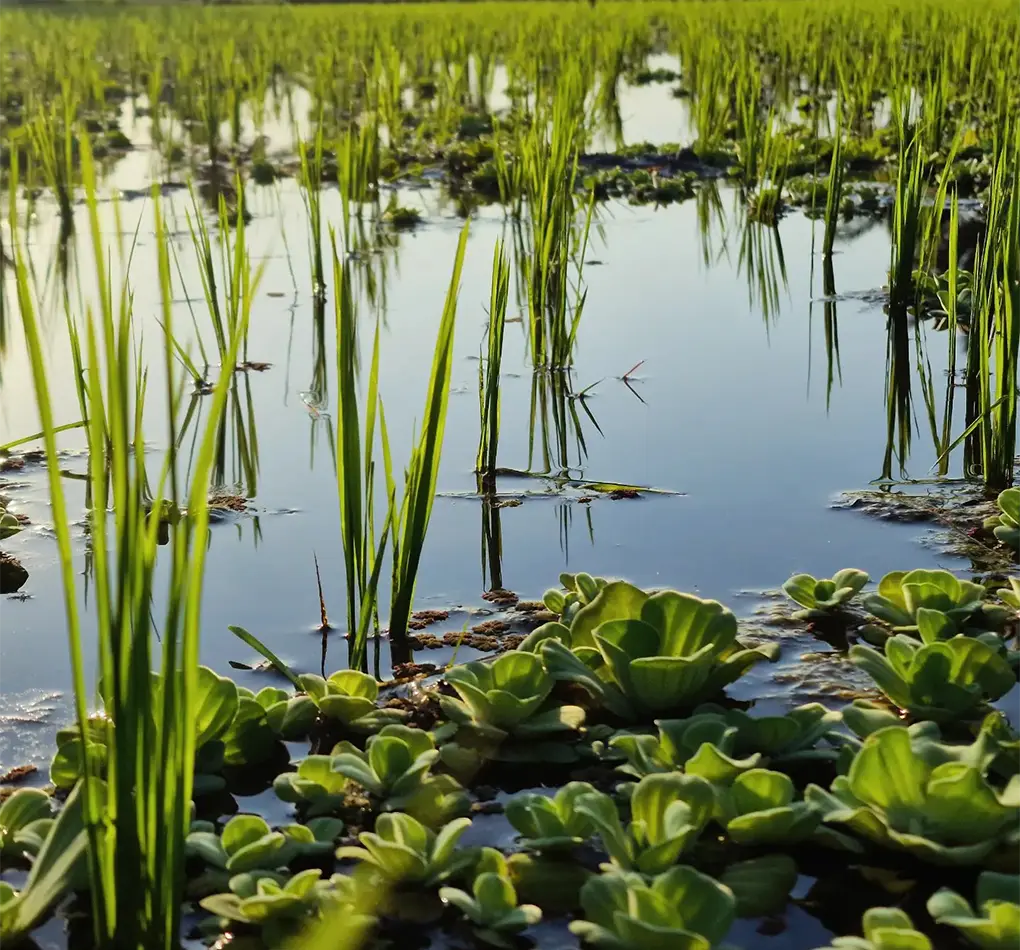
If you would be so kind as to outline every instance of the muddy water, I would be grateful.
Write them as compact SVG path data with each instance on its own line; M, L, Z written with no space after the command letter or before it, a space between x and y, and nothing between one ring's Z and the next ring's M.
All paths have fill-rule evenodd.
M884 224L853 228L837 242L832 286L823 287L819 232L801 214L790 214L775 231L747 224L735 192L722 188L718 213L706 231L697 201L662 209L606 204L583 277L588 293L570 385L584 400L568 400L580 423L557 431L552 410L532 414L532 393L548 390L549 378L532 374L523 322L508 325L502 383L501 466L547 473L548 478L500 478L501 561L482 563L484 509L472 473L478 439L478 354L484 339L493 244L509 234L500 209L483 210L472 221L459 301L455 364L438 497L417 586L416 607L456 608L441 632L480 622L491 609L480 595L496 581L528 598L536 598L567 569L699 592L750 614L760 592L800 570L824 577L845 566L859 566L877 577L890 570L923 566L967 567L935 547L919 545L925 527L884 523L833 506L843 491L865 488L881 475L886 447L886 318L875 294L885 279L890 244ZM248 240L253 258L265 268L252 309L247 359L273 364L264 371L237 375L235 396L246 442L257 445L257 466L247 468L229 445L220 474L223 487L249 497L252 511L212 526L204 605L203 661L256 687L266 680L229 665L256 659L226 628L244 625L299 670L319 668L318 602L312 556L319 560L326 604L336 621L344 612L343 570L331 435L336 396L332 300L317 314L310 288L306 214L297 185L250 189ZM31 571L24 591L1 602L2 765L47 761L53 726L67 718L69 677L59 576L43 467L32 464L4 476L2 491L33 525L4 545ZM436 189L400 193L400 202L421 208L426 224L355 268L375 272L377 294L359 293L362 351L367 361L375 319L381 320L381 388L396 465L406 460L423 402L435 336L461 225ZM131 265L139 346L150 368L150 393L162 392L162 346L150 207L139 198L101 212L110 244L137 242ZM57 231L53 210L42 202L29 248L43 290L46 343L58 423L75 419L78 411L56 274L49 276ZM176 191L165 198L183 275L173 307L176 328L197 355L197 336L214 348L187 226L188 196ZM1 362L0 444L38 429L24 342L16 319ZM78 576L86 571L81 436L62 435ZM669 97L664 87L647 87L620 96L627 142L656 138L649 111ZM155 472L167 443L161 400L151 399L145 423ZM927 476L937 455L921 429L903 472L918 479ZM584 479L660 489L616 501L585 486ZM937 388L944 386L945 336L929 332L927 353ZM139 187L145 152L128 158L123 182L111 176L110 187ZM91 250L81 241L74 259L89 297ZM677 121L657 137L674 141L683 134L683 103L669 98ZM327 667L343 666L347 652L334 634ZM339 223L339 196L325 192L326 221ZM760 688L777 703L789 688L775 681ZM449 649L421 656L432 663L450 659ZM522 302L511 300L511 318L521 316Z

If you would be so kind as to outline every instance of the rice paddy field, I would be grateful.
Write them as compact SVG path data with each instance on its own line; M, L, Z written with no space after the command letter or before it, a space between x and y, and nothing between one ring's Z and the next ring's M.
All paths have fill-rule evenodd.
M0 940L36 948L604 948L608 950L1013 950L1020 942L1020 502L1016 417L1020 339L1020 10L1014 0L686 0L494 2L223 6L4 5L0 27Z

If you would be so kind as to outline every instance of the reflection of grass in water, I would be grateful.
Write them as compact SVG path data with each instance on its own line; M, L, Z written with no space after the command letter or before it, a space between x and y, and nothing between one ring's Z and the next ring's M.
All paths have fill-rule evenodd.
M780 315L780 285L784 290L788 288L786 265L780 233L777 227L747 220L741 232L741 242L738 260L738 271L744 275L747 284L749 308L760 308L766 324Z
M570 372L547 371L536 367L532 375L529 424L528 471L538 474L557 474L567 475L573 470L582 470L587 459L587 446L581 414L578 410L578 404L590 423L602 434L595 417L584 398L575 398L571 390L572 376ZM536 467L536 445L541 458L540 467ZM571 464L571 449L575 452L576 464Z

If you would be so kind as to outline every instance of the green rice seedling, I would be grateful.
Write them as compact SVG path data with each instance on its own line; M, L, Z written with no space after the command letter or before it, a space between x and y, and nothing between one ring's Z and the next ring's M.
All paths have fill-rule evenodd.
M65 80L59 101L50 103L45 111L41 110L27 126L32 157L42 167L44 180L57 200L62 226L69 231L73 228L73 201L75 150L75 106L68 83Z
M509 297L510 265L501 240L496 245L494 251L490 297L487 352L480 355L479 380L480 435L475 469L480 478L480 492L485 493L494 492L500 421L500 375L506 315Z
M345 130L342 134L336 149L338 183L342 201L342 223L341 230L345 252L350 253L353 249L351 225L352 216L360 221L363 213L363 206L375 192L375 186L379 173L380 148L378 128L374 116L369 116L364 123Z
M377 544L375 534L375 434L377 415L382 409L378 394L379 350L379 323L375 331L363 422L359 411L358 390L358 351L357 310L352 293L350 263L341 264L337 252L335 232L331 230L337 352L336 472L346 579L349 659L351 668L367 671L367 643L369 626L376 614L377 588L393 517L394 500L389 469L389 447L384 425L381 432L384 456L387 461L387 516Z
M1020 122L1007 125L997 143L989 192L985 236L975 260L971 299L971 331L968 337L966 384L968 430L976 428L969 444L966 462L979 467L984 482L990 489L1001 490L1012 484L1016 453L1018 366L1020 359Z
M520 262L527 288L532 359L535 365L557 370L570 365L586 294L571 287L570 270L575 269L578 282L587 250L595 198L590 195L583 225L577 226L578 209L575 195L579 142L583 132L576 113L569 111L568 103L577 93L569 77L561 82L549 115L537 114L525 137L518 142L528 214L522 247L526 250Z
M323 134L321 120L317 126L315 138L310 152L304 142L299 141L298 146L301 192L308 217L309 231L309 249L313 294L320 297L325 295L325 276L322 249L323 232L322 227L321 194L323 171Z
M846 168L843 156L843 134L842 119L840 118L833 140L832 154L826 188L826 202L824 220L823 255L831 259L842 202ZM838 114L842 116L842 106L838 106Z
M81 163L98 290L98 309L86 311L81 331L87 356L87 386L92 599L98 628L100 690L107 713L116 725L106 756L106 784L87 766L80 788L87 839L93 934L99 947L177 947L180 943L180 907L183 896L184 839L189 825L194 760L199 626L208 516L208 492L216 435L244 326L235 326L221 373L212 393L209 414L188 487L181 480L174 448L165 454L154 503L187 501L187 515L171 526L172 543L166 555L166 610L157 647L153 617L160 518L151 518L144 497L147 483L141 422L146 374L131 367L132 297L125 286L117 299L107 276L105 243L100 230L94 168L87 140L82 141ZM18 299L45 442L55 532L60 558L79 735L86 736L91 690L86 686L82 635L71 543L71 525L59 466L50 382L45 367L40 325L19 235L13 250ZM175 443L182 388L173 366L169 240L157 193L154 198L167 382L166 395L171 448ZM151 676L157 650L164 675Z
M923 207L927 189L927 174L925 158L919 138L915 134L908 137L908 125L906 117L901 117L901 137L894 204L892 212L892 237L889 281L890 289L890 311L894 319L905 319L907 309L915 300L914 269L921 243L923 224Z
M462 230L438 333L418 443L413 450L405 472L403 497L394 520L390 622L391 653L394 663L409 662L410 650L407 640L407 625L411 615L415 582L434 502L442 451L453 358L453 346L458 293L468 233L468 224ZM388 493L394 495L392 475L387 474ZM384 451L387 457L387 472L391 471L384 433Z
M245 223L243 188L238 177L236 220L235 226L231 228L231 217L224 196L218 198L218 240L214 243L194 190L190 189L191 209L186 212L186 219L202 284L206 312L216 345L216 356L221 366L227 365L231 340L241 326L245 328L240 338L240 358L247 361L247 328L252 300L257 292L265 266L263 262L253 271L248 254ZM187 298L196 340L203 366L201 371L173 333L169 334L173 352L192 377L198 389L203 386L214 359L204 345L202 329L191 301ZM171 247L178 276L183 284L183 275L175 250Z

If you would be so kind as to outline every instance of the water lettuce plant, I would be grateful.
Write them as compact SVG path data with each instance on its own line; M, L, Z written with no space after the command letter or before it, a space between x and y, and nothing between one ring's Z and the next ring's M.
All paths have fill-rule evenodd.
M876 591L862 597L862 605L869 613L891 627L894 633L914 633L937 626L943 639L959 633L977 633L999 630L1008 618L1000 606L985 602L986 589L973 581L961 580L946 570L919 570L891 572L882 578Z
M658 735L619 733L609 741L608 748L613 753L622 754L626 760L617 770L640 779L649 774L681 771L703 777L710 781L729 782L739 774L760 764L761 755L757 752L739 760L733 756L738 731L736 727L727 724L724 716L701 712L683 720L656 720Z
M50 910L68 891L88 886L86 855L88 840L83 813L82 785L78 784L71 792L55 819L33 859L31 868L21 890L16 890L5 880L0 888L0 939L5 945L16 943L38 925ZM97 782L94 789L101 796L106 793L105 783Z
M212 867L236 874L259 870L272 871L284 867L297 857L327 854L343 830L343 822L338 819L325 817L311 819L307 825L296 824L284 826L275 832L261 816L241 813L228 820L219 835L211 822L195 821L186 840L186 852L188 856L200 859Z
M760 766L809 760L835 760L847 737L837 730L842 715L817 703L812 703L795 708L785 715L754 717L739 709L728 709L712 704L699 705L689 718L678 720L655 720L658 736L645 733L619 732L609 741L607 750L597 746L607 760L621 754L627 760L616 768L620 771L638 778L657 772L684 771L715 781L729 781L742 771Z
M343 805L347 792L348 780L344 775L332 769L332 757L327 755L309 755L299 762L295 771L282 773L273 780L273 788L277 796L284 801L297 805L300 811L308 817L328 815Z
M436 833L409 815L398 812L381 814L376 820L374 832L361 832L358 837L362 847L344 846L337 849L336 856L340 859L354 859L372 866L385 880L395 884L403 883L428 887L442 882L459 873L476 860L476 853L468 849L456 850L457 842L471 824L470 819L465 817L452 820Z
M821 813L813 804L803 801L795 801L796 790L791 779L783 773L764 769L753 769L739 774L726 788L717 788L717 818L733 841L743 845L792 844L803 841L814 834L821 820Z
M928 937L915 929L909 915L898 908L872 907L863 914L863 936L843 936L834 938L830 946L821 950L902 950L933 950L932 943Z
M761 753L763 764L786 764L801 761L836 759L846 737L839 729L842 719L841 713L816 702L795 707L783 715L752 716L740 708L727 709L713 704L705 704L694 711L696 715L713 715L722 717L728 726L736 730L733 748L734 755L745 757L753 753Z
M379 804L382 811L405 811L430 827L440 826L450 819L467 813L470 802L465 792L452 776L431 774L431 769L440 757L432 735L424 730L394 724L385 727L377 734L369 738L364 752L345 740L333 748L330 768L363 787Z
M967 747L954 760L946 761L938 745L928 748L913 742L906 726L888 726L867 736L846 774L836 777L828 791L812 784L805 789L805 801L820 810L824 822L885 848L904 851L926 862L944 865L983 865L997 857L1015 855L1020 839L1020 779L1014 778L1003 792L988 782L979 764L963 760Z
M455 746L479 744L490 754L511 758L515 751L522 756L548 757L558 755L571 758L571 750L556 741L574 734L583 724L586 712L578 706L547 704L556 682L537 654L515 650L505 653L492 662L475 661L456 666L446 673L446 682L457 692L459 699L441 694L439 699L444 715L457 726ZM504 744L508 739L529 740L510 749ZM456 752L444 746L444 761Z
M630 820L625 828L613 799L602 793L583 796L576 804L576 810L587 816L597 831L613 865L623 871L635 871L645 874L658 874L673 866L682 854L693 845L712 817L715 805L715 793L712 785L700 777L676 773L648 775L635 785L630 802Z
M844 569L839 571L830 579L818 579L808 574L798 574L793 576L781 586L788 597L803 608L796 616L806 618L811 618L828 615L847 605L867 584L869 577L866 572L855 569Z
M579 609L591 603L608 582L605 578L597 578L582 572L572 574L564 572L560 574L559 579L563 589L549 589L543 596L543 602L548 610L560 616L561 622L568 624Z
M267 724L276 736L285 741L296 741L307 737L317 717L318 708L310 696L306 694L292 695L279 687L266 686L253 696L254 700L265 709Z
M976 889L976 910L965 898L948 888L940 888L927 902L927 911L937 923L955 928L966 941L984 950L1011 950L1020 944L1020 876L984 871L978 877Z
M538 793L524 793L516 795L505 805L504 812L507 819L521 836L520 843L526 849L545 852L554 852L567 850L588 840L596 831L591 818L576 806L588 796L599 794L593 786L586 782L574 781L563 786L551 797Z
M374 733L385 725L401 721L406 716L398 709L379 709L376 704L379 691L378 683L375 677L356 670L346 669L335 672L325 679L315 674L304 674L299 678L302 686L323 716L338 722L347 728L360 733Z
M9 512L6 506L0 500L0 540L5 540L13 536L21 531L23 527L21 523L17 517Z
M545 625L554 628L537 645L553 678L580 685L611 713L629 720L694 705L718 694L725 686L739 678L753 664L779 655L775 644L745 649L736 639L737 623L733 614L719 603L672 591L649 594L624 582L609 582L590 603L577 612L570 625Z
M35 857L42 847L54 823L50 796L40 789L22 788L13 792L0 806L0 855L6 858L26 856Z
M454 906L470 921L475 936L484 943L498 947L508 947L512 945L508 939L542 920L542 910L533 904L519 904L517 894L509 874L506 858L499 852L490 848L483 848L479 857L470 893L448 885L439 889L439 896L443 901Z
M570 922L570 930L586 944L606 950L708 950L719 946L732 924L736 913L736 899L729 888L714 879L687 866L679 866L649 879L640 874L612 872L593 877L582 888L580 897L585 919Z
M274 876L256 873L240 873L230 878L228 891L208 896L199 902L201 907L218 918L219 930L232 931L240 927L260 929L264 946L275 947L294 935L308 919L316 915L326 906L351 903L354 897L354 880L339 873L323 881L321 869L311 868L281 881Z
M1016 676L998 644L992 646L980 639L959 635L947 640L938 639L937 631L929 633L925 625L930 616L922 607L919 618L924 643L902 634L893 635L884 644L884 655L864 644L855 644L849 651L849 661L867 672L890 701L917 718L926 718L938 722L951 721L978 713L986 703L999 699L1016 685Z
M991 529L996 539L1016 551L1020 551L1020 488L1010 488L1004 490L998 495L997 504L1000 510L1000 514L989 519Z

